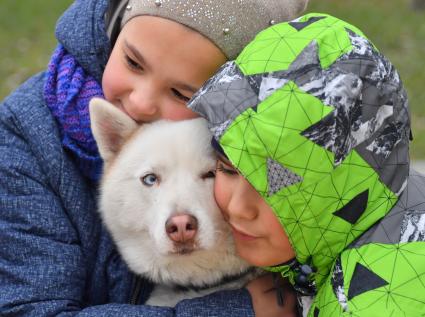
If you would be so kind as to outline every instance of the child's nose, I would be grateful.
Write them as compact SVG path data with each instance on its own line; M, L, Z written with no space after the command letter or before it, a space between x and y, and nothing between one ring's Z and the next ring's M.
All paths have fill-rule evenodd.
M135 120L139 122L150 122L159 119L160 114L159 113L159 103L158 99L153 92L145 91L138 92L134 92L130 95L128 109L126 109L130 116Z

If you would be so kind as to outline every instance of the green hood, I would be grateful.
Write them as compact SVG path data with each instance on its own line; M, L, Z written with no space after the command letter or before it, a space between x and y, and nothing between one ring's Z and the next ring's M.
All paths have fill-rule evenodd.
M214 139L234 165L256 189L272 208L289 237L299 263L312 265L317 271L310 278L318 286L323 282L336 258L347 246L390 211L406 184L409 166L408 149L410 126L406 94L396 71L390 63L357 28L332 16L321 14L309 14L291 22L274 25L262 32L247 46L236 60L225 64L215 76L209 80L191 100L189 107L206 118L214 135ZM283 265L269 269L281 272L294 280L293 266Z

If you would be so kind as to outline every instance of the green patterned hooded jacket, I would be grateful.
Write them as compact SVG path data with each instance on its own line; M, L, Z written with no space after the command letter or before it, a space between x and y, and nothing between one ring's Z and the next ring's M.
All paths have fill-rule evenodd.
M312 305L304 305L304 315L317 316L425 316L425 178L409 169L408 145L411 137L408 104L406 94L396 70L359 29L334 17L324 14L309 14L291 22L274 25L259 34L243 51L236 60L226 63L213 78L208 81L191 100L189 107L206 118L214 136L213 142L255 188L272 208L288 235L296 256L295 261L267 269L280 272L293 283L302 302L306 302L306 295L314 295Z

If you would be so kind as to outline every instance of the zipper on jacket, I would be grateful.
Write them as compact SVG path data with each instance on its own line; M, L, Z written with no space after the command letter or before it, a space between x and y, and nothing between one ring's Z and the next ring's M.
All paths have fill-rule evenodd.
M130 301L129 303L133 305L137 305L139 302L139 300L142 288L142 278L138 276L136 276L130 299Z

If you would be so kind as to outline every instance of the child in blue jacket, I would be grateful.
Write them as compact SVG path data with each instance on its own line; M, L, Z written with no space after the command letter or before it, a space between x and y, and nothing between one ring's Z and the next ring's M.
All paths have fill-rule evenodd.
M102 163L89 127L88 103L93 96L103 96L138 122L148 122L163 118L178 120L190 118L195 115L184 106L192 95L215 70L228 59L233 59L257 32L272 23L292 18L304 9L306 1L220 1L123 0L119 1L95 0L76 0L58 21L56 32L59 44L51 59L47 70L31 78L4 100L0 107L0 315L15 316L110 316L251 316L256 312L261 316L261 298L266 296L251 285L250 292L245 289L216 293L207 297L180 302L175 308L150 307L141 305L147 298L152 287L146 280L131 273L117 252L96 211L97 187Z

